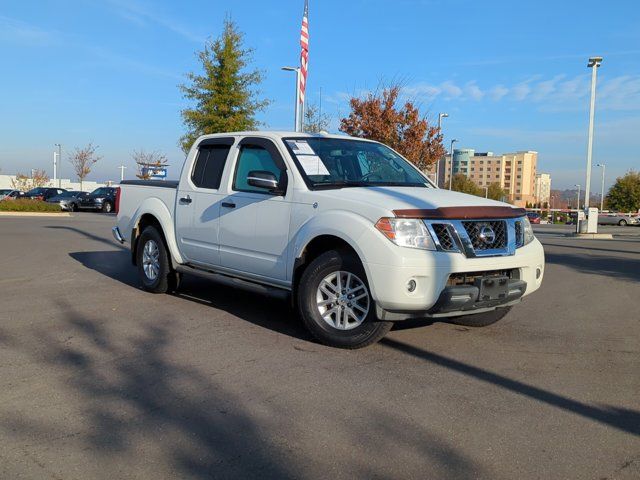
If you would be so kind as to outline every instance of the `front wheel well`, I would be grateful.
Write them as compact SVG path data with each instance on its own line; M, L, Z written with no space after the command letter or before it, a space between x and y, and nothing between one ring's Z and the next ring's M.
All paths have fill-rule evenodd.
M311 240L306 246L299 257L295 259L292 283L292 292L291 299L295 301L299 281L306 267L316 258L325 252L333 250L344 251L351 253L359 260L361 261L356 251L348 242L341 238L333 235L321 235Z
M167 244L166 239L161 225L158 219L154 215L150 214L143 214L140 218L137 224L134 228L132 232L131 239L131 257L133 265L137 265L136 253L137 247L137 243L140 235L146 227L150 226L154 226L158 231L162 237L166 248Z

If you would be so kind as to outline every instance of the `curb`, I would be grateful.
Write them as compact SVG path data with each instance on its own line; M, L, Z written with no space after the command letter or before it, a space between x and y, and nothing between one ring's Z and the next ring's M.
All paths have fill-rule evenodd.
M613 235L609 233L566 233L564 237L568 237L578 239L613 239Z
M71 213L65 212L20 212L4 211L0 211L0 216L19 217L72 217Z

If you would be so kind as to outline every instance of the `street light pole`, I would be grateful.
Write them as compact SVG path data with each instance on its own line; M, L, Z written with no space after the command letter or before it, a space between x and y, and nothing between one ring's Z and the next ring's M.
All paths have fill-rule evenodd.
M447 117L450 116L446 113L439 113L438 118L438 126L439 134L442 134L442 119ZM442 160L443 159L439 158L436 163L436 186L439 187L440 168L440 164Z
M450 167L449 190L452 190L453 167L454 153L454 144L459 140L455 139L451 139L451 149L450 147L451 158Z
M57 162L55 160L55 151L54 154L54 182L57 177L58 181L58 188L62 188L61 187L60 166L61 166L61 144L57 143L53 145L57 147L58 147L58 151Z
M125 180L124 179L124 171L127 167L123 165L122 165L118 167L120 169L121 173L121 181Z
M596 93L597 70L600 66L603 59L602 57L590 57L588 63L588 68L592 68L591 89L588 140L587 155L586 183L585 188L585 208L589 207L591 177L592 159L593 136L594 126L595 103Z
M576 184L575 187L577 187L577 210L581 209L580 208L580 201L581 185Z
M601 190L601 192L600 211L604 210L603 209L604 201L605 181L606 164L600 163L598 163L597 166L602 168Z
M296 72L295 99L294 122L294 132L301 132L300 124L301 126L300 115L300 88L299 90L301 70L299 67L290 67L286 66L280 68L284 71L289 71Z

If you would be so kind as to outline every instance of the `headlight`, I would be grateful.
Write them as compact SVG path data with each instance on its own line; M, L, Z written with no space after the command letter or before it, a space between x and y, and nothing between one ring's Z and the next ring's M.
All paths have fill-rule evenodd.
M436 250L435 245L426 227L422 221L418 219L382 218L376 223L375 227L392 242L399 246L411 248L430 250Z
M523 223L523 245L526 245L532 242L535 238L535 236L530 222L528 218L524 216Z

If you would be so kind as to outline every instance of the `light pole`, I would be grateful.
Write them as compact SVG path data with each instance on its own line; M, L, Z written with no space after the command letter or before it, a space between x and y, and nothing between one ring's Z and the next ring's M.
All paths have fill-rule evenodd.
M581 209L580 208L580 201L581 185L576 184L575 187L577 187L577 210Z
M127 167L123 165L122 165L118 167L120 169L121 173L121 181L125 180L124 179L124 171Z
M485 198L488 198L488 186L486 186L484 187L485 191Z
M296 72L295 99L294 131L297 132L301 131L300 124L301 124L300 117L300 88L299 90L301 70L299 67L294 67L286 66L280 68L284 71L289 71Z
M585 188L585 209L589 207L591 177L592 159L593 136L596 90L597 70L600 66L603 59L602 57L590 57L587 66L592 69L591 88L588 140L587 155L586 183Z
M442 134L442 119L450 116L446 113L439 113L438 118L438 129L440 134ZM440 165L440 164L442 160L443 159L439 158L436 163L436 186L439 187Z
M601 189L601 193L600 210L601 212L603 209L604 201L605 181L606 164L600 163L599 163L595 166L601 167L602 169Z
M53 145L57 147L58 147L57 162L56 161L55 151L54 154L54 183L55 185L55 180L58 179L58 188L61 188L61 182L60 173L58 170L60 166L61 160L61 144L57 143Z
M450 168L449 189L450 190L452 190L453 167L454 153L454 144L459 140L455 139L451 139L451 146L450 150L451 156Z

